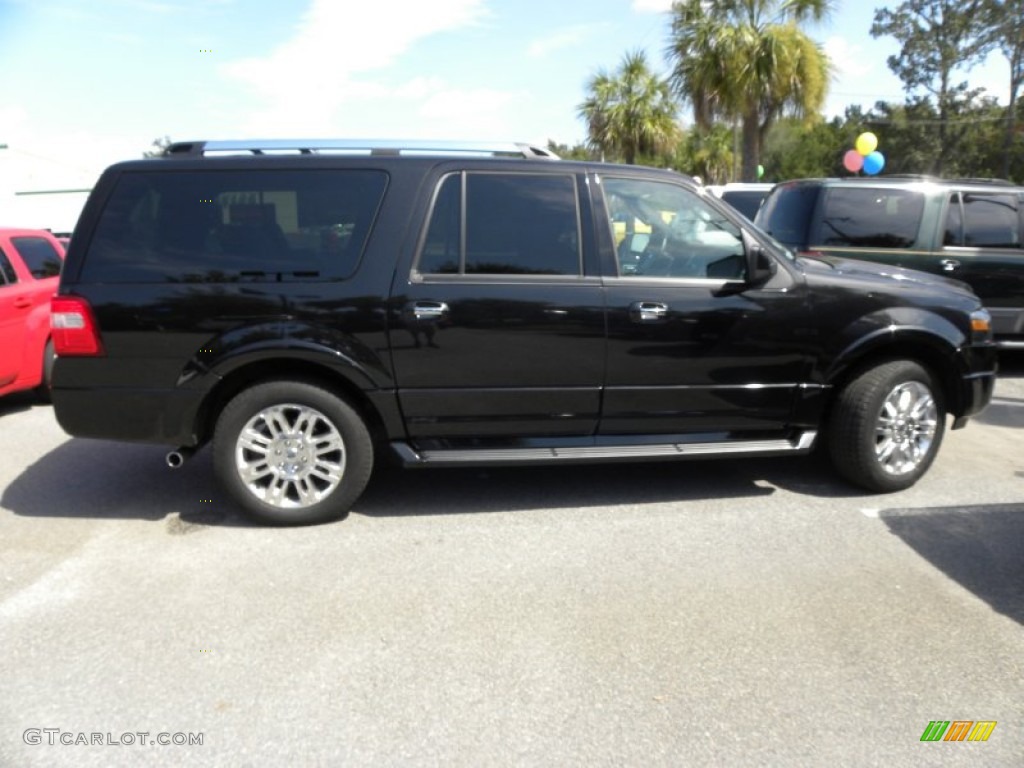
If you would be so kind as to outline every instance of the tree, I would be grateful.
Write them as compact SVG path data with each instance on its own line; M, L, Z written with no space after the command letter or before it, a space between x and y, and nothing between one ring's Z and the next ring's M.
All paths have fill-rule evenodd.
M588 143L610 159L622 159L627 163L635 163L641 154L658 154L670 150L678 138L679 130L676 120L678 105L673 97L668 82L652 72L642 51L626 53L618 70L614 74L601 69L592 77L587 86L588 96L578 107L578 113L587 124Z
M769 129L781 115L788 113L814 121L823 105L832 68L823 49L799 29L800 22L823 19L830 9L828 0L683 0L672 5L671 42L667 54L674 63L671 81L677 93L693 106L696 123L706 130L715 118L743 122L742 180L755 181L763 143Z
M599 159L594 150L581 143L576 143L570 147L568 144L558 143L553 140L549 139L547 143L547 149L553 152L562 159L569 160L593 161Z
M853 142L845 138L843 120L837 117L828 122L820 121L809 127L800 120L793 118L782 118L773 125L766 137L762 155L765 172L763 180L775 182L798 178L807 178L839 175L842 171L842 154Z
M143 151L143 157L148 158L159 157L163 155L168 147L173 143L170 137L166 135L164 137L155 139L151 144L156 150Z
M955 85L952 81L956 70L969 68L983 57L992 43L986 27L990 20L989 5L992 0L905 0L893 10L884 8L876 10L871 31L873 37L894 36L902 46L899 54L888 57L889 68L904 82L904 89L909 97L922 90L935 98L938 114L938 146L936 172L941 175L964 134L947 123L964 101L969 102L977 93L969 90L966 81Z
M1020 90L1024 84L1024 0L990 0L988 7L988 19L992 44L1000 50L1008 61L1010 70L1009 99L1006 111L1006 124L1003 142L1002 177L1010 179L1013 148L1017 131L1017 106Z
M732 128L719 122L708 129L696 127L688 131L679 146L673 161L673 167L688 174L699 177L706 184L723 184L731 179L734 161Z

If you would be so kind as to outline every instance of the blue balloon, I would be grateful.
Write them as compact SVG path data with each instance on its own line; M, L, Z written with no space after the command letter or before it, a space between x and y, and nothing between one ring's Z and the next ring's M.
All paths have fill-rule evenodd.
M862 169L865 174L870 175L876 175L885 167L885 159L883 154L876 150L865 156Z

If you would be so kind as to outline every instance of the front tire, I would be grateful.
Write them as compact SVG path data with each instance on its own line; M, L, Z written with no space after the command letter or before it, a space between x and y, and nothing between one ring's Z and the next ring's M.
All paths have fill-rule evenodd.
M828 425L828 444L832 461L839 473L852 483L874 492L893 492L910 487L926 472L936 456L944 434L945 412L942 393L927 370L915 362L900 360L882 364L867 370L849 382L839 394Z
M217 420L213 442L214 469L221 483L254 520L276 524L315 524L343 518L367 485L373 466L373 444L368 430L357 412L340 398L319 386L299 381L272 381L247 388L228 403Z

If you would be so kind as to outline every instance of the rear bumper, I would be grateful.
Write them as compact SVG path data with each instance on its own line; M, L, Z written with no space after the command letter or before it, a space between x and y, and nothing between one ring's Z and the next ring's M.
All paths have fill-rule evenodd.
M202 398L200 393L177 389L131 389L113 388L93 389L53 388L52 395L54 412L60 426L71 436L182 446L197 446L199 437L194 433L195 417Z

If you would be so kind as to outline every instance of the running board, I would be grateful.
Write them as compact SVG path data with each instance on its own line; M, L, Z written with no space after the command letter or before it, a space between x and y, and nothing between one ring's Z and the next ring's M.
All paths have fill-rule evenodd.
M817 435L817 431L805 431L791 439L780 439L716 442L651 444L643 445L619 445L529 448L485 449L442 449L417 451L405 442L393 442L392 447L405 465L447 466L477 464L489 465L525 463L579 462L702 457L733 455L751 455L768 456L807 453L813 446Z

